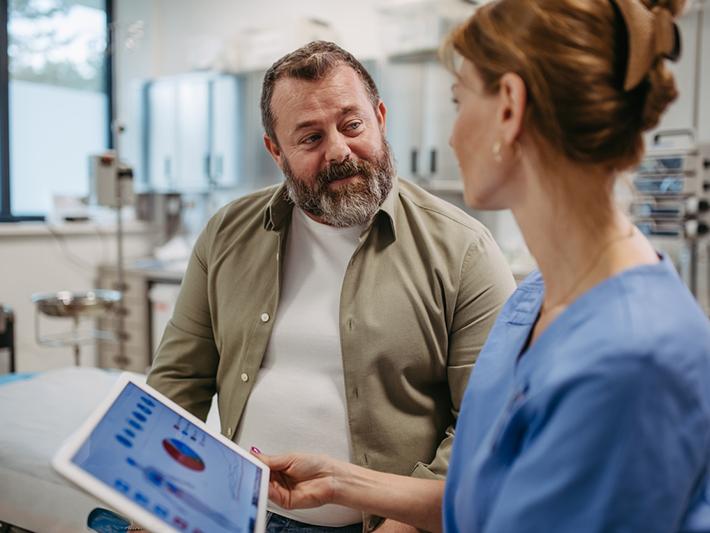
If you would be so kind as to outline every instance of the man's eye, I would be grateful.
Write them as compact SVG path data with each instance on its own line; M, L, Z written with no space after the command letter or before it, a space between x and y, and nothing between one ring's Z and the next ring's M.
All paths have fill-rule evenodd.
M316 142L320 139L320 135L316 134L314 134L304 138L301 142L304 144L312 144Z
M362 124L362 122L360 121L353 121L346 126L347 129L354 130L358 129Z
M455 98L452 98L451 100L457 110L459 107L459 100Z

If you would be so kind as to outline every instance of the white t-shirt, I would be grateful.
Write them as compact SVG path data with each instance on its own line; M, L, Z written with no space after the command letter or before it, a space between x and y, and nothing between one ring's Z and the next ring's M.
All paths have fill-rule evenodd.
M235 441L245 449L255 446L267 454L291 452L323 453L345 461L351 461L351 444L346 403L339 325L340 295L346 268L357 246L364 227L337 228L313 221L300 208L294 208L285 251L280 299L272 332L261 368L245 408ZM275 506L271 509L278 514L306 523L325 526L340 526L361 522L361 512L335 505L327 505L316 509L286 511Z

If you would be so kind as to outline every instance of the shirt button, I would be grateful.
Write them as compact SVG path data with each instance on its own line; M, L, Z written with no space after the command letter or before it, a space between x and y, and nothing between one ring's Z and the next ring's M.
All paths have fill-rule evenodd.
M269 321L270 317L269 313L263 312L260 317L262 322L266 323L267 322Z
M242 373L240 377L243 382L247 382L249 378L247 373Z
M232 428L231 427L227 427L226 434L227 437L231 436L232 432Z

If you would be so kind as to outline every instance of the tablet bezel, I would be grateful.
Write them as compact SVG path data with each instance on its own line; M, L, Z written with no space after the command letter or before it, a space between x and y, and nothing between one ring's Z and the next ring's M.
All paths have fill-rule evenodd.
M210 435L261 470L261 478L257 516L254 532L261 533L265 532L266 512L268 500L269 467L222 435L208 428L205 423L156 390L127 373L122 373L108 395L98 406L82 425L70 435L53 457L52 464L54 469L87 492L97 497L117 511L124 514L148 530L160 533L181 533L142 507L75 464L71 460L81 447L124 389L129 383L135 385L184 418Z

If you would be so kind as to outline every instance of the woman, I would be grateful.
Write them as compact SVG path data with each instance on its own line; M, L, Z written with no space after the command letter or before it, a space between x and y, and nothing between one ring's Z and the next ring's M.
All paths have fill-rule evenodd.
M678 56L679 38L673 20L682 2L644 3L640 0L501 0L483 6L453 35L445 49L461 58L452 92L459 111L450 141L461 167L467 204L480 209L511 209L540 268L521 285L503 309L473 372L461 411L445 491L444 482L413 479L374 472L316 455L260 456L273 470L270 497L281 507L309 507L334 502L434 530L443 529L452 532L710 531L710 325L664 255L660 257L613 201L615 176L639 163L643 150L642 132L654 127L677 92L665 62Z

